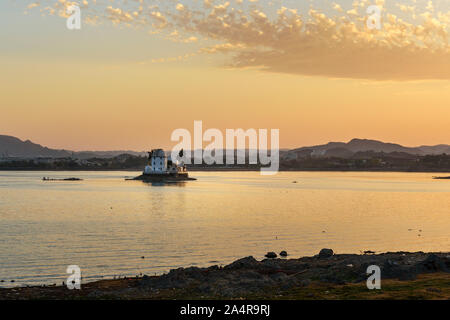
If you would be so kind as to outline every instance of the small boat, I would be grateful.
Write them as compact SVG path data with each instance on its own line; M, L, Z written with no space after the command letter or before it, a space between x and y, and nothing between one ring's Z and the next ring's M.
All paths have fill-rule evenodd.
M84 179L72 177L71 178L55 179L56 178L43 177L42 181L81 181Z
M444 176L446 177L442 176L436 176L432 178L435 179L449 179L450 181L450 176Z

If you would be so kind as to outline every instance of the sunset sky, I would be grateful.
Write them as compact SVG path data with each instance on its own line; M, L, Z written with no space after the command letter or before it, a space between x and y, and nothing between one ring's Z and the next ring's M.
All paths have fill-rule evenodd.
M289 1L285 0L199 0L195 1L115 0L79 1L83 18L81 30L67 30L65 9L71 2L63 0L1 0L0 8L0 134L11 135L50 147L77 150L94 150L168 148L174 145L170 140L171 132L179 127L192 130L194 120L203 120L203 128L253 128L280 129L280 147L287 148L360 138L376 139L410 146L450 143L450 0L406 0L398 1L334 0ZM382 7L382 30L370 30L366 25L367 7L373 4Z

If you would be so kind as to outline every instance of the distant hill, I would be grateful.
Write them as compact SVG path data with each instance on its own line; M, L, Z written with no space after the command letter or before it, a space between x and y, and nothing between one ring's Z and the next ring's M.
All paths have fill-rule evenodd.
M415 155L433 155L446 153L450 155L450 145L444 145L412 147L406 147L398 144L381 142L381 141L365 139L353 139L347 143L343 142L330 142L326 144L292 149L287 152L287 158L294 158L294 154L300 157L334 157L351 158L354 154L363 152L386 153L399 153Z
M412 147L406 147L398 144L381 142L381 141L365 139L353 139L348 142L330 142L326 144L307 147L303 147L290 150L280 150L281 159L291 159L309 157L331 157L346 158L359 157L366 153L383 153L387 154L391 153L417 155L422 155L450 154L450 145L444 145ZM138 156L145 156L146 152L139 152L126 150L108 151L87 151L75 152L68 150L51 149L38 144L34 143L29 140L23 141L15 137L4 135L0 135L0 158L9 157L31 158L44 157L59 158L68 157L72 157L80 159L99 158L112 158L122 154L128 154Z
M68 150L51 149L38 144L34 143L29 140L23 141L15 137L4 135L0 135L0 158L8 157L29 158L47 157L54 158L74 157L79 159L98 158L111 158L122 154L141 155L145 155L145 152L125 151L89 151L75 152Z
M426 154L444 154L442 153L450 154L450 146L448 145L440 144L442 145L430 146L423 146L417 147L421 150Z
M23 141L15 137L3 135L0 135L0 157L22 157L26 158L41 157L47 157L58 158L71 156L71 152L66 150L62 150L50 149L34 143L29 140Z
M139 152L127 150L117 150L115 151L88 151L74 152L74 157L80 159L101 158L111 158L123 155L143 156L147 156L147 152Z

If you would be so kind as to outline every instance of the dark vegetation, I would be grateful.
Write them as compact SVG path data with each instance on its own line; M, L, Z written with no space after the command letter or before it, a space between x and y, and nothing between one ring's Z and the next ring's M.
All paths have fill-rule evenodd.
M441 172L450 172L450 155L445 154L439 155L431 155L419 156L403 153L391 153L387 154L383 153L360 152L349 158L329 157L298 157L300 158L281 161L280 170L325 170L348 171L352 170L357 171L399 171L422 172L430 172L434 171Z
M280 171L296 170L301 171L398 171L421 172L450 172L450 155L446 154L438 155L428 155L422 156L396 152L390 153L359 152L349 157L322 157L300 156L294 159L281 156L280 165ZM70 158L4 159L0 161L0 170L142 170L148 162L148 157L123 154L112 158L92 158L83 160ZM246 163L233 165L217 164L209 165L205 163L187 165L189 170L257 170L261 169L261 164L249 164L246 158Z

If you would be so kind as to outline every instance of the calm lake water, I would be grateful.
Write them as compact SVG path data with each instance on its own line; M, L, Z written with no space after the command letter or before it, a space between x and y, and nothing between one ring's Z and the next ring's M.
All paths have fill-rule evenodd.
M257 172L191 172L197 181L168 185L152 185L137 181L124 181L125 177L136 176L139 172L0 172L0 281L0 287L24 285L60 283L67 278L66 269L68 265L77 265L81 267L84 282L117 276L144 274L159 274L181 266L208 266L214 264L227 264L239 258L251 255L260 260L267 251L287 250L292 257L316 254L321 248L328 247L339 253L358 253L362 250L387 251L450 251L450 180L431 180L436 173L297 172L283 172L273 176L262 176ZM42 176L58 178L77 176L86 180L78 182L42 182Z

